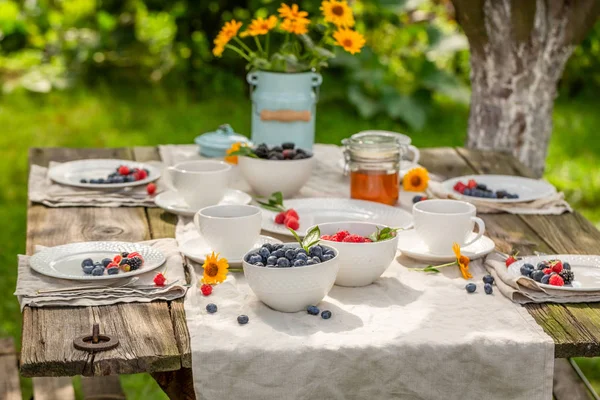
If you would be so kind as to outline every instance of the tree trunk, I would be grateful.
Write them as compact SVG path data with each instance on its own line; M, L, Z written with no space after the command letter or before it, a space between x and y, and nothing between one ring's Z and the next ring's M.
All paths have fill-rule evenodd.
M557 83L574 48L586 35L600 13L600 0L453 0L457 18L469 40L471 52L471 77L472 93L467 145L471 148L504 151L512 154L535 171L538 177L543 174L548 146L552 130L552 115L553 103L557 93Z

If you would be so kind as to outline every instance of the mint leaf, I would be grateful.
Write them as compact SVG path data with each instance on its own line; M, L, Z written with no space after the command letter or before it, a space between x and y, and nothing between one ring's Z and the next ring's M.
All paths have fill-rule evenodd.
M396 232L402 228L393 228L388 227L381 229L377 228L377 231L369 236L369 240L370 239L374 242L378 242L388 240L393 238L396 236Z
M227 156L245 156L253 158L258 158L258 157L254 152L254 150L250 147L246 146L242 146L237 150L232 152Z
M308 252L308 248L313 245L319 242L321 234L320 235L320 230L319 226L315 226L314 228L307 232L302 242L301 243L302 247Z
M274 192L267 200L267 202L261 201L257 198L253 199L260 205L264 208L268 210L277 212L281 212L285 211L283 204L283 196L281 192Z
M297 241L300 245L302 248L303 241L298 235L294 229L288 228L288 229L293 235Z

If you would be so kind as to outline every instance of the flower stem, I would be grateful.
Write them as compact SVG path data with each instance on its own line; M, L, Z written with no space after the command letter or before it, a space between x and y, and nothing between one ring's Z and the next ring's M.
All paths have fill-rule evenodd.
M260 41L257 36L254 36L255 42L260 53L264 53L264 52L261 45Z
M240 39L236 36L234 36L234 40L236 40L236 41L243 49L247 51L249 55L253 53L253 51Z
M266 42L265 49L267 61L269 58L270 36L270 32L267 32L267 33L265 40Z
M232 45L226 43L225 48L228 48L234 51L244 58L246 60L249 62L251 61L250 57L243 52L243 51Z

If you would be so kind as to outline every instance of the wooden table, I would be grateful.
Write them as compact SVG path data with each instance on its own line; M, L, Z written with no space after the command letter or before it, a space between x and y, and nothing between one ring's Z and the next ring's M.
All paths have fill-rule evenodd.
M58 308L24 308L23 315L21 373L26 377L124 374L150 372L172 398L194 398L191 380L191 361L190 346L182 300L169 302L161 301L145 304L121 304L110 306ZM27 254L32 254L34 245L52 246L75 241L106 240L137 241L174 236L176 217L157 208L128 207L116 208L92 208L88 207L50 208L35 204L28 204ZM600 250L600 232L580 214L576 212L559 216L520 216L504 214L481 215L486 224L486 234L494 240L498 250L507 253L517 249L523 256L537 251L549 253L597 254ZM555 357L600 356L600 303L568 305L538 304L524 306L555 342ZM486 173L531 176L531 172L512 157L504 154L451 148L421 149L421 164L437 175L447 178L474 173ZM63 161L91 158L116 158L140 161L159 160L157 149L152 147L96 149L36 148L30 150L30 163L45 166L51 161ZM99 322L103 331L119 336L120 344L116 349L93 356L73 348L72 338L90 332L93 322Z

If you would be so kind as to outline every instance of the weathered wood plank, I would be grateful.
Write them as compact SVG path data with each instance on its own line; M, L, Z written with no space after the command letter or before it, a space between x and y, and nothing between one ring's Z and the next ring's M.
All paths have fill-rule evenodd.
M109 376L97 376L92 378L88 377L82 377L81 380L82 391L84 400L125 400L126 398L121 386L119 377L115 375Z
M18 371L17 357L13 339L11 338L0 338L0 399L9 400L21 400L21 392Z
M179 352L181 355L181 361L182 367L191 368L191 345L189 333L187 326L183 301L183 298L170 302L171 317L179 348ZM197 285L194 281L191 285Z
M455 150L455 149L448 147L442 148L427 148L421 149L421 158L419 163L425 167L431 172L444 179L474 173L473 170Z
M572 366L569 360L565 359L556 359L554 367L553 392L555 400L593 400L594 398L591 394L588 389Z
M39 378L33 378L34 400L75 400L75 394L71 377L37 377Z

